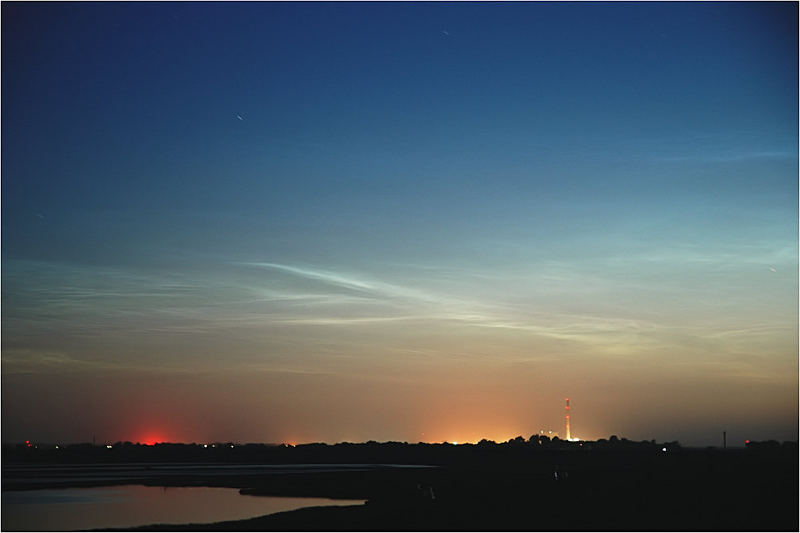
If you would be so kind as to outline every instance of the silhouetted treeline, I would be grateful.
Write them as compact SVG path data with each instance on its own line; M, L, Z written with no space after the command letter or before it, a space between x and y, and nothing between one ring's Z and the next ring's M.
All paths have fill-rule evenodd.
M295 446L235 443L138 445L131 443L61 446L3 446L3 488L45 488L49 486L100 486L106 473L114 482L168 486L229 486L254 495L331 497L368 500L368 505L339 508L319 508L277 514L248 521L224 523L214 527L223 530L336 531L491 530L598 531L663 530L798 531L798 442L750 442L745 449L682 448L675 442L634 441L614 437L591 442L566 442L537 435L498 443L485 440L477 444L342 443L331 445L316 443ZM372 468L359 466L348 470L277 469L272 473L258 471L257 464L316 464L364 465L434 465L438 468ZM145 463L231 463L234 468L207 468L202 475L191 475L192 465L174 469ZM56 473L84 469L88 477L55 483ZM120 480L120 466L112 463L136 463L137 476ZM158 526L156 530L186 529L209 530L210 526Z
M180 444L168 443L149 445L127 442L97 445L88 444L52 445L28 443L3 446L3 461L9 463L125 463L150 462L295 464L300 463L386 463L439 465L458 464L488 457L522 458L530 454L557 450L579 453L596 453L606 451L626 451L646 453L673 453L681 449L679 442L634 441L614 436L596 441L566 441L541 435L533 435L527 439L520 437L501 443L485 440L475 444L383 442L350 443L346 442L336 444L312 443L293 446L285 444L238 444L234 443ZM768 441L748 443L748 451L770 450L774 451L787 450L796 452L798 443Z

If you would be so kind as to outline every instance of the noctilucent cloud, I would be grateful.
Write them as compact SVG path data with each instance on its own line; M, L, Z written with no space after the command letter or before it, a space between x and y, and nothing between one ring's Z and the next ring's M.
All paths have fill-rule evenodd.
M798 429L798 7L796 3L2 3L2 441L142 441L209 442L472 441L563 432L563 398L572 400L572 436L591 439L611 436L707 445L756 439L796 440Z

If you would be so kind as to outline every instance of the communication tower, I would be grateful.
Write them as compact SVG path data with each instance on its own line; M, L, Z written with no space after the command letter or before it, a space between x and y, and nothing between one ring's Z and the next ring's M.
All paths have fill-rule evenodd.
M570 402L569 398L566 398L565 418L566 428L566 437L567 441L571 440L570 427Z

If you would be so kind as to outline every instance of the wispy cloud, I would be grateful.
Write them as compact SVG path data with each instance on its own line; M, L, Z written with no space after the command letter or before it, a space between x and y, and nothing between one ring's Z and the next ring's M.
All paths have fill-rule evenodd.
M376 291L374 285L357 279L343 276L339 274L323 270L304 268L288 265L266 262L244 262L239 264L246 266L250 266L277 270L290 273L298 276L319 281L352 290L368 292Z
M789 334L782 323L750 322L709 314L707 318L686 317L641 301L641 295L666 295L698 298L694 287L654 286L644 277L624 274L651 262L664 262L667 270L676 264L716 264L721 258L702 250L686 249L675 255L609 258L589 267L551 260L535 263L506 272L432 265L367 274L313 266L271 262L236 262L220 270L180 274L154 271L146 275L92 267L4 263L3 320L4 348L23 345L22 338L99 338L126 343L132 340L147 346L179 344L188 347L227 335L239 340L232 350L278 336L298 350L317 350L314 343L323 342L334 353L346 353L350 346L374 344L378 335L390 334L392 339L410 339L418 332L456 339L525 339L533 345L559 343L605 357L631 357L668 348L741 351ZM102 355L92 360L52 352L53 343L33 357L3 353L4 369L119 367L125 363ZM750 259L756 263L796 257L796 251L764 249L765 257ZM442 355L444 348L434 343L429 347L414 343L417 348ZM382 341L381 349L402 351L404 345ZM249 355L244 359L269 361L272 352L264 352L262 356ZM614 295L613 305L603 305L603 294ZM627 300L618 297L623 289L633 295ZM77 350L83 341L74 341L70 347ZM629 300L632 308L619 304ZM748 345L748 337L759 338Z
M471 328L515 331L562 341L620 345L626 342L632 346L653 342L639 333L659 329L655 323L610 316L596 317L559 313L551 309L536 310L536 302L530 302L524 307L491 296L467 298L463 291L464 283L451 287L460 291L458 295L442 292L425 291L413 286L390 283L372 278L352 276L329 270L272 263L250 263L242 264L290 273L294 275L348 288L355 287L361 292L368 292L374 301L386 304L384 308L374 307L367 312L357 301L354 305L332 306L324 312L319 306L313 306L301 314L278 314L268 318L270 323L303 326L364 326L403 322L416 323L421 327L434 327L445 328L457 324ZM496 274L484 275L464 269L446 269L446 276L452 280L459 278L468 285L479 279L485 282L508 280Z
M388 298L398 298L429 302L437 301L434 297L422 291L411 288L396 285L380 281L366 279L321 269L295 266L268 262L242 262L241 265L275 270L285 272L303 278L319 281L323 283L377 297Z
M123 361L81 359L63 352L47 351L39 351L32 349L4 349L2 357L2 372L10 374L30 374L42 372L67 372L87 370L134 370L136 366Z
M681 162L685 161L696 162L716 162L720 163L739 162L748 160L769 159L782 159L797 158L797 152L774 150L766 150L764 151L739 151L719 152L715 153L711 151L703 153L692 153L668 154L657 156L656 160L667 162Z
M281 318L271 319L271 323L277 324L334 326L343 325L349 325L347 326L357 325L383 323L420 320L422 319L418 316L380 317L315 317L294 318Z

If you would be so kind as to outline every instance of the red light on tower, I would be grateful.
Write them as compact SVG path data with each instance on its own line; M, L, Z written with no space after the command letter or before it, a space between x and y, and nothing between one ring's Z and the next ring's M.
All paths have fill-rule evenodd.
M566 427L566 438L568 442L571 438L570 427L570 402L569 398L566 398L566 407L565 409L566 413L565 417Z

